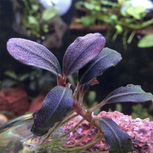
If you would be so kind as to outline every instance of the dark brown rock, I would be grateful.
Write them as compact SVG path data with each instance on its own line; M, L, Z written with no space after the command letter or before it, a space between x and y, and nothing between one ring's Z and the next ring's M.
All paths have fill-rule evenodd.
M28 111L29 105L28 97L26 92L24 90L16 88L6 88L1 91L0 92L0 111L4 110L6 111L13 112L15 116L19 116L23 114L27 111Z
M29 110L30 112L34 112L41 108L42 101L43 101L45 97L46 96L40 95L38 96L37 96L31 104Z

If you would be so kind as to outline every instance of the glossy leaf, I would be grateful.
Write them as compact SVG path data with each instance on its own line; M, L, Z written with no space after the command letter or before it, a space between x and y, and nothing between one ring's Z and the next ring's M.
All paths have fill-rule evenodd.
M54 126L55 123L64 119L64 117L65 117L72 106L73 102L72 91L71 89L60 86L56 86L48 93L44 101L43 101L41 109L40 109L33 114L34 122L33 126L31 130L34 134L39 136L43 135L47 133L49 128Z
M104 103L108 104L122 102L143 102L152 101L153 99L153 95L151 93L147 93L141 89L141 86L137 85L130 84L124 87L121 87L115 90L108 95L103 101Z
M104 133L104 136L107 143L110 147L110 153L125 153L132 152L132 143L128 134L119 128L119 126L112 120L108 118L103 118L99 120L99 124L101 128Z
M37 43L29 40L18 38L11 38L7 43L7 47L8 51L10 54L12 56L17 60L27 65L33 66L47 70L51 72L55 75L56 75L61 72L60 67L60 65L56 57L45 47L40 44Z
M120 54L121 53L119 53L114 50L108 48L104 48L101 52L95 59L90 62L84 67L79 71L78 80L79 78L79 83L82 84L86 83L96 77L100 74L104 72L107 69L113 66L114 66L120 62L122 58Z
M63 69L64 73L66 76L70 75L74 73L83 67L89 62L95 58L95 57L99 55L99 54L103 48L105 44L105 38L99 33L96 33L92 34L88 34L82 37L78 37L67 49L64 56L63 61Z

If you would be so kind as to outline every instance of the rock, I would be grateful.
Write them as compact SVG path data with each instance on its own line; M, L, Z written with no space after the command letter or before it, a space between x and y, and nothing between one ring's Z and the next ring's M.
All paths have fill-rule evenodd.
M133 145L133 149L134 153L150 153L153 148L153 123L149 118L143 119L143 120L139 118L135 119L132 119L132 116L128 115L124 115L124 114L117 111L111 112L101 111L97 116L93 115L94 117L105 118L109 118L113 120L118 126L130 136ZM67 146L75 145L80 139L86 136L87 137L80 142L79 142L78 146L81 147L88 144L90 142L96 137L97 133L97 128L92 126L91 125L90 123L85 120L75 129L76 130L71 131L69 135L68 134L67 143L66 141ZM109 151L109 147L106 143L104 138L103 137L100 141L95 144L94 144L89 148L87 149L92 151L96 150L100 152L103 151ZM82 121L82 117L78 115L78 116L66 123L64 127L64 132L66 133L70 131L81 119ZM89 131L91 127L92 127L92 129L90 133L87 132Z
M0 91L0 111L6 110L5 111L13 112L15 116L19 116L24 114L27 110L28 112L29 104L28 97L26 92L24 90L16 88L6 88Z
M41 95L39 95L39 96L35 98L33 102L31 104L29 110L30 112L34 112L41 108L42 101L44 100L45 96Z

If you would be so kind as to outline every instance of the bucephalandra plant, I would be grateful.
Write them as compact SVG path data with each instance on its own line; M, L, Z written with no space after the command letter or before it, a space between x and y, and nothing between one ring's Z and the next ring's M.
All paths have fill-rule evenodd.
M80 149L86 149L94 143L98 142L103 136L110 147L110 152L115 153L123 153L132 152L132 144L129 135L118 127L116 123L110 119L106 118L102 118L94 117L91 113L107 104L122 102L143 102L152 101L153 97L152 93L147 93L141 89L139 85L130 84L124 87L120 87L112 92L101 102L95 106L89 109L85 110L83 107L83 101L84 95L89 86L97 84L98 82L96 78L100 75L102 75L104 71L120 62L122 58L120 54L114 50L108 48L104 48L105 44L105 38L99 33L91 33L82 37L78 37L67 49L64 56L63 60L62 71L60 65L57 59L48 49L41 45L35 42L29 40L18 38L11 38L7 43L7 48L9 53L16 59L24 64L33 66L47 70L54 74L57 79L57 86L51 89L42 103L42 107L37 111L33 115L33 123L31 131L35 136L39 136L39 147L37 144L37 149L48 139L53 136L52 135L59 127L63 125L69 121L77 115L81 115L83 118L78 125L84 120L87 120L90 124L98 129L97 137L87 145L81 148L72 148L67 145L65 147L64 144L58 148L66 152L71 151L76 151ZM75 73L78 72L78 82L74 90L71 89L71 84L68 80L67 77ZM54 141L54 140L48 141L50 142L43 145L49 147L47 144L51 145L52 150L56 149L56 145L60 139L67 135L77 127L77 125L67 133L64 134ZM76 114L72 114L74 111Z

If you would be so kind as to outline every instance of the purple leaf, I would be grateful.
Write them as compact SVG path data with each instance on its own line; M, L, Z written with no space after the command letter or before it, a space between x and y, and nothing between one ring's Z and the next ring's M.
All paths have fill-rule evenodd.
M99 124L101 128L104 133L104 136L107 143L110 147L110 153L124 153L133 152L132 149L132 143L129 136L125 131L121 130L117 124L112 120L108 118L103 118L99 120Z
M60 86L56 86L48 93L44 101L43 101L41 109L40 109L33 114L34 122L33 126L31 130L35 135L40 136L45 134L48 132L49 128L53 127L56 122L62 121L67 114L70 109L71 108L73 103L72 90L68 88Z
M122 58L120 54L121 53L119 53L114 50L108 48L104 48L98 56L93 60L86 65L86 66L79 70L79 76L78 74L79 83L82 84L86 83L96 77L100 74L104 72L107 69L113 66L114 66L120 62Z
M89 62L95 58L97 56L98 56L101 51L105 45L105 38L99 33L95 33L93 34L88 34L82 37L78 37L67 49L64 56L63 63L63 67L64 75L66 76L70 75L74 73L83 67Z
M121 87L115 90L108 95L103 101L105 104L108 104L122 102L143 102L152 101L153 99L153 95L151 93L147 93L140 88L142 87L138 85L134 85L130 84L125 87Z
M8 52L9 52L11 56L12 56L17 60L27 65L33 66L47 70L51 72L55 75L59 74L61 72L60 65L56 57L45 47L40 44L36 43L36 42L20 38L12 38L8 40L7 45Z

